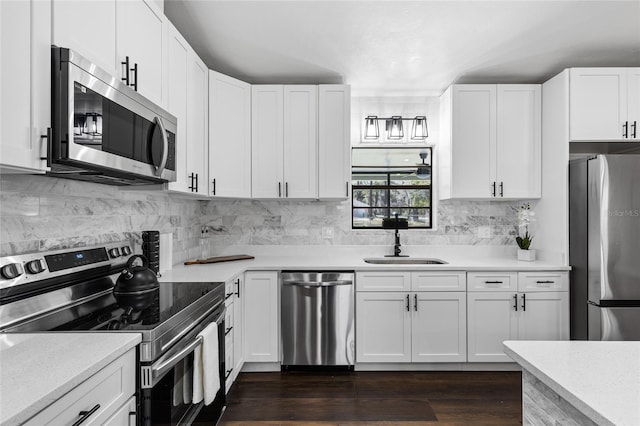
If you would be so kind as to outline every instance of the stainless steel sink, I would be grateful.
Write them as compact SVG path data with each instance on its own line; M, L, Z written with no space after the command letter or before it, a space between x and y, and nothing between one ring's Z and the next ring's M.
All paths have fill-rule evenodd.
M447 264L447 262L440 259L430 258L422 258L400 257L386 257L382 258L364 258L364 262L372 264Z

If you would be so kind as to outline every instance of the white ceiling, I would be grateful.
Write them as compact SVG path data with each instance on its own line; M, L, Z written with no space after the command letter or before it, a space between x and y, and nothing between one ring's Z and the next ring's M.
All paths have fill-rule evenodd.
M277 1L165 0L165 12L210 68L251 83L347 83L355 95L439 95L450 83L541 83L568 66L640 66L640 0L624 1L398 1L366 1L358 0L324 1L299 0Z

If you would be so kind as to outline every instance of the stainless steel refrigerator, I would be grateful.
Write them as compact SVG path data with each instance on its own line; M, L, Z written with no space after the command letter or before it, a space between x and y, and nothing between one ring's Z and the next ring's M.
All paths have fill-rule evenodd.
M600 155L587 159L571 161L569 169L570 193L570 263L572 267L570 292L571 308L571 338L579 340L640 340L640 155Z

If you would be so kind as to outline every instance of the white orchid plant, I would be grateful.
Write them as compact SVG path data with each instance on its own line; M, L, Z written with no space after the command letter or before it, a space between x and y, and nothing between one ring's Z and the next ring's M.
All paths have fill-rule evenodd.
M518 216L519 234L516 238L516 241L520 249L525 250L529 250L533 239L533 236L529 234L529 227L535 220L535 212L532 211L529 203L525 203L520 206L518 212Z

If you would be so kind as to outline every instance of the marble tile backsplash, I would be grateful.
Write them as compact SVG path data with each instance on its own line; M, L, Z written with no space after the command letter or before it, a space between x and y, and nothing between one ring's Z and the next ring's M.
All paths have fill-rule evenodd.
M293 202L289 201L226 200L214 200L206 203L203 212L202 223L210 228L209 244L214 247L234 245L378 245L393 244L393 230L351 230L351 201L332 202L324 201ZM470 201L443 201L439 203L437 217L437 230L402 230L402 243L409 245L515 245L514 238L517 233L517 214L518 202ZM491 231L491 238L478 238L478 226L488 226ZM325 238L323 227L331 234L332 238Z
M129 240L136 248L141 249L141 230L154 230L173 234L173 263L200 256L200 225L204 204L198 201L178 198L159 192L124 191L117 187L43 176L27 175L1 175L0 180L0 256L30 252L91 245L111 241Z
M37 251L97 244L103 242L129 239L136 248L140 249L140 231L150 229L173 234L173 264L200 257L203 245L212 253L223 247L238 245L381 245L393 244L393 232L386 230L351 230L350 201L295 201L221 200L199 201L182 198L159 192L122 190L116 187L42 176L18 175L1 175L0 183L0 256ZM436 230L402 230L402 245L513 245L517 229L517 202L471 201L441 201L438 206ZM478 226L488 226L491 230L491 238L478 238ZM209 237L201 241L200 232L202 225L210 227ZM326 239L327 231L333 236Z

